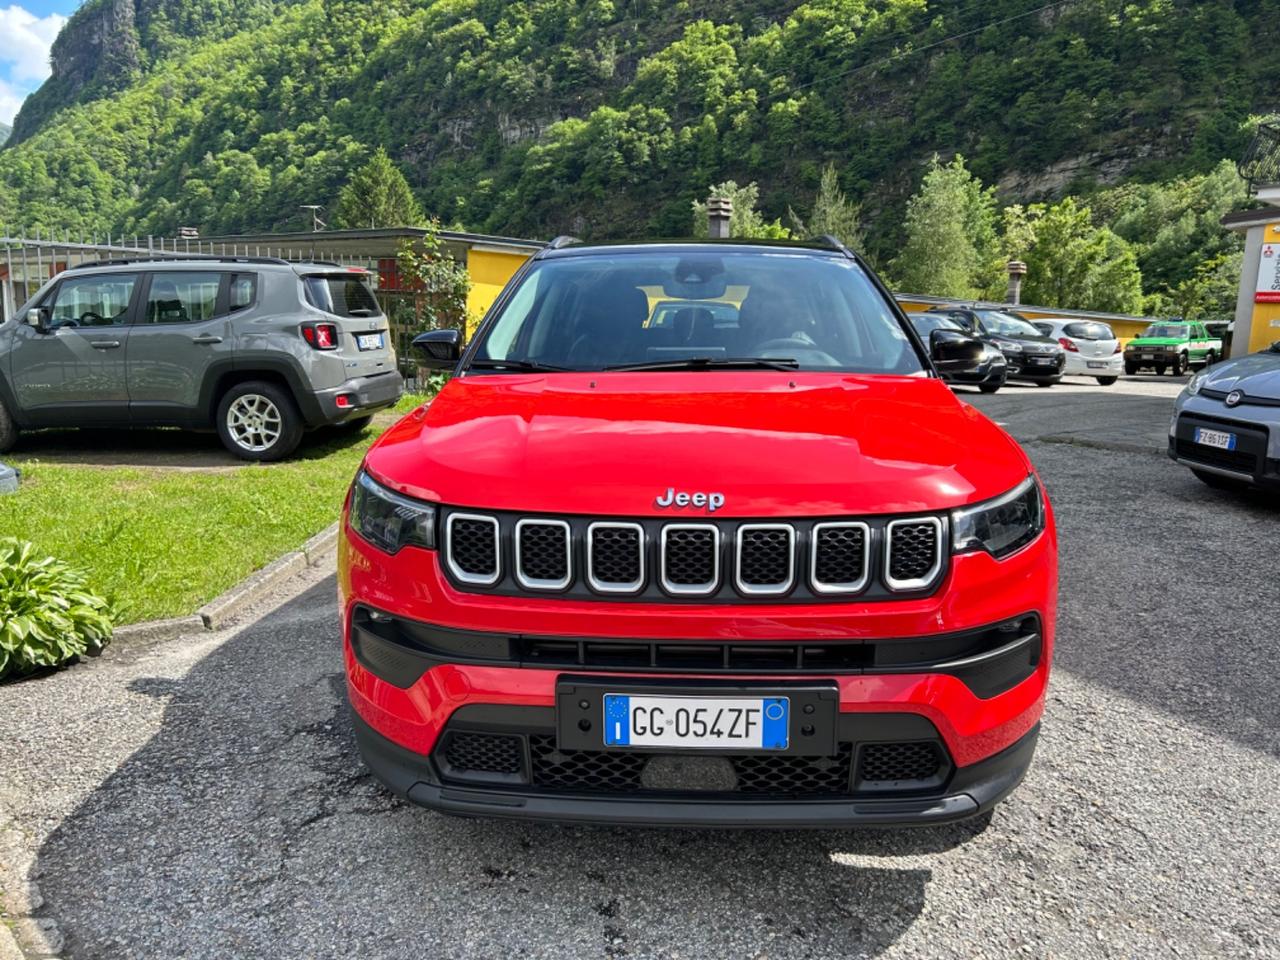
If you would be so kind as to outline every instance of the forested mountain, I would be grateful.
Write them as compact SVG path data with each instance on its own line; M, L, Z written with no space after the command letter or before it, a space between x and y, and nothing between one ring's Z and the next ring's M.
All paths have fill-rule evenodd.
M0 122L0 145L3 145L8 139L11 133L11 126Z
M303 226L299 203L331 204L352 169L383 145L406 174L425 211L469 229L545 237L565 231L592 238L688 233L691 201L722 180L758 181L762 208L770 219L809 205L823 168L833 162L845 193L862 204L869 253L887 263L900 239L903 209L934 155L964 154L968 168L1009 202L1082 195L1122 184L1133 204L1108 207L1109 215L1138 217L1155 202L1135 186L1206 175L1247 141L1249 116L1274 109L1280 84L1269 57L1280 39L1280 0L810 0L806 2L621 0L89 0L67 25L53 49L54 76L23 106L11 144L0 152L0 221L57 228L169 232L188 224L210 233Z

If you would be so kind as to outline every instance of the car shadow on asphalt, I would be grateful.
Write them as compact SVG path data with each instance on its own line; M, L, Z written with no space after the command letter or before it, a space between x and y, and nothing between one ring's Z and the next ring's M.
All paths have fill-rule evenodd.
M61 923L73 957L340 956L419 957L428 943L451 943L439 956L603 956L632 954L752 956L877 955L899 940L924 909L934 864L921 858L977 839L990 817L950 826L906 831L779 832L626 830L456 819L419 809L391 795L367 773L357 754L345 696L333 582L331 578L222 642L183 676L140 676L128 690L164 703L163 720L155 732L43 842L36 870L49 913ZM148 656L121 650L121 658Z

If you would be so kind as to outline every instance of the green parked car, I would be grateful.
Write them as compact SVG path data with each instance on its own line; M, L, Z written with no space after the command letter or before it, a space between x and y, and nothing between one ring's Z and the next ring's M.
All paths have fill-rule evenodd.
M1152 323L1141 336L1129 341L1124 350L1125 374L1134 375L1142 368L1154 368L1157 375L1163 375L1168 368L1175 376L1183 373L1193 366L1210 366L1223 356L1223 342L1210 334L1203 323L1186 321Z

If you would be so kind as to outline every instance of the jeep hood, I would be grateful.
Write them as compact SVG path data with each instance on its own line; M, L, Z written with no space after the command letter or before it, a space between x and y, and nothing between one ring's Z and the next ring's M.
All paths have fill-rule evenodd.
M1280 353L1269 350L1252 354L1209 368L1206 378L1201 382L1201 387L1224 392L1239 390L1249 397L1280 401Z
M702 516L707 507L658 508L654 500L668 491L724 495L724 505L715 516L817 516L937 510L996 496L1009 490L1030 472L1027 458L1009 436L933 378L804 373L703 371L691 372L467 376L453 379L430 405L406 416L369 451L365 468L384 485L410 496L457 506L570 514Z

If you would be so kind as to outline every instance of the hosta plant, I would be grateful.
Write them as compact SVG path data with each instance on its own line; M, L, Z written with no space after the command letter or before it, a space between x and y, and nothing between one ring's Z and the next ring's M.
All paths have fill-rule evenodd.
M80 655L98 653L109 642L118 614L112 603L86 588L83 576L64 562L37 553L32 544L11 538L0 539L0 679L26 674L42 668L58 666Z

